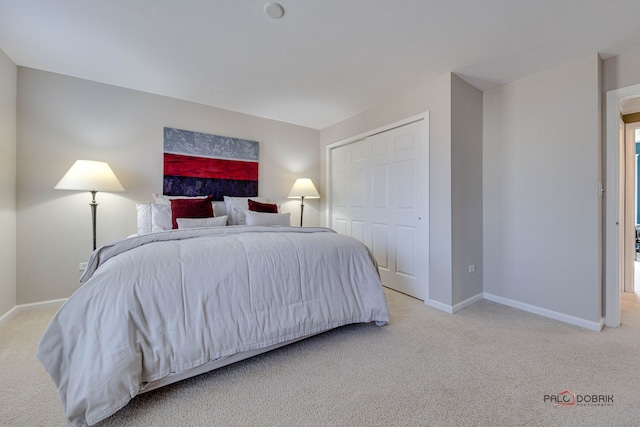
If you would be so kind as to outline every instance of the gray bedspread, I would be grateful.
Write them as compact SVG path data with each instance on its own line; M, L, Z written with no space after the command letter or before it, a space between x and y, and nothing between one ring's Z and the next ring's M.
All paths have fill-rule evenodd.
M57 312L41 339L37 355L56 385L69 425L92 425L114 413L125 405L144 388L146 383L239 352L256 349L352 323L373 321L380 325L389 321L389 313L374 259L364 245L354 239L323 228L265 227L220 227L194 230L177 230L134 237L100 248L92 255L82 280L86 281Z

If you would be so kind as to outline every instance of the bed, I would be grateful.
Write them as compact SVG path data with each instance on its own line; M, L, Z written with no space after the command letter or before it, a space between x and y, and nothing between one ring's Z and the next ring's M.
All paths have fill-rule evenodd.
M351 323L373 322L381 326L389 322L389 314L375 260L368 249L358 241L325 228L303 228L284 226L224 226L170 230L134 236L100 248L93 253L81 279L84 283L56 313L39 344L37 355L56 385L69 426L92 425L112 415L140 393Z

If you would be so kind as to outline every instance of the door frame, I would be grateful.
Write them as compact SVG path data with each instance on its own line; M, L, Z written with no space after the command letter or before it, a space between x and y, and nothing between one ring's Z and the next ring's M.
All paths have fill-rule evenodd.
M621 184L621 171L624 171L622 163L624 158L621 154L619 128L620 114L620 102L624 99L634 98L640 96L640 84L608 91L606 95L606 184L605 201L606 205L605 214L605 276L604 291L605 305L604 325L610 327L620 327L620 291L624 281L623 266L623 255L621 247L625 235L624 216L624 198L620 191L624 188Z
M624 242L623 257L624 272L623 285L620 292L634 292L635 270L636 250L635 227L638 223L637 219L638 187L637 189L638 169L637 165L638 157L636 153L636 130L640 130L640 122L633 122L631 123L624 123L625 171L625 219Z
M629 138L631 131L631 124L622 123L622 127L620 139L624 152L621 160L624 164L622 177L620 178L625 180L621 183L622 189L624 208L624 223L621 254L623 258L621 263L622 269L622 280L621 293L633 291L634 282L635 238L635 233L630 232L635 229L636 221L635 209L636 197L636 186L635 182L636 172L635 138Z

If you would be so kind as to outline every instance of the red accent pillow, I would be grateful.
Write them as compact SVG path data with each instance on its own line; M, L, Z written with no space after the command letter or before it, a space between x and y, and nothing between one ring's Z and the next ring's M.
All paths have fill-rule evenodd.
M278 208L277 204L262 203L249 199L248 202L248 207L250 211L269 213L278 213Z
M210 196L204 199L175 199L171 200L172 226L173 230L178 228L177 222L177 218L204 218L213 217L214 213L212 204L213 196Z

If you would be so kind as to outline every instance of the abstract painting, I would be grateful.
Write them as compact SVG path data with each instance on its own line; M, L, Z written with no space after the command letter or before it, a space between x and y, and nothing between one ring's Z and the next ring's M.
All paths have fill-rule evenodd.
M194 196L213 195L215 200L223 200L223 196L249 197L258 195L258 163L259 155L258 142L235 138L164 127L164 173L163 194L173 196Z

